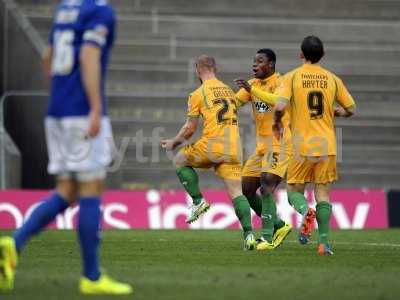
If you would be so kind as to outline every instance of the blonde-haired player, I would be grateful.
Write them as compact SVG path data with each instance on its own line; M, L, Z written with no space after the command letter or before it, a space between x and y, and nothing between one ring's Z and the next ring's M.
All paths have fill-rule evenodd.
M173 150L194 134L197 128L199 118L203 118L204 126L201 138L194 143L181 148L174 159L177 175L183 186L194 201L186 223L191 223L208 210L210 206L205 200L200 192L198 178L194 168L214 168L216 174L223 179L228 192L233 202L235 210L244 232L244 247L248 250L254 250L256 243L252 229L250 207L247 198L243 195L241 183L242 149L238 126L237 109L238 104L233 91L216 77L216 63L214 58L203 55L196 60L196 73L201 83L200 87L189 96L187 120L179 132L174 138L161 141L161 146L167 150Z

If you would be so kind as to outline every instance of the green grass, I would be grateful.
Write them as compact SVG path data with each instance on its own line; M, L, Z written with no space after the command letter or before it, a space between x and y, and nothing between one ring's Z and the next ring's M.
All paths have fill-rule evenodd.
M383 231L336 231L332 233L332 238L335 257L320 257L316 255L316 245L301 246L296 241L294 232L282 247L270 252L246 252L242 250L241 235L240 231L105 231L103 237L102 264L113 277L135 284L135 295L118 299L141 299L152 300L157 299L186 300L205 299L291 299L295 300L364 299L400 299L400 230L387 230ZM12 294L0 295L0 299L82 299L77 290L80 267L79 251L74 232L61 231L45 232L33 240L25 250L19 264L15 289ZM110 297L89 297L89 299L110 299Z

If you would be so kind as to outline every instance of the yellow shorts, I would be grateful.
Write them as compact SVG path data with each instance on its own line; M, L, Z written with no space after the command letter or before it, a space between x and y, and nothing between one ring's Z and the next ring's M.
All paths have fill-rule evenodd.
M285 152L268 152L264 154L256 152L250 156L246 162L242 170L242 177L260 177L262 173L269 173L274 174L284 179L288 166L290 158L290 155Z
M336 156L332 155L327 156L317 157L307 157L303 156L293 157L289 163L287 181L288 184L294 184L298 183L302 184L307 183L317 183L324 184L333 182L338 179L336 164Z
M179 151L186 157L187 165L196 168L201 168L205 169L214 168L216 175L224 179L238 180L241 179L241 175L242 163L238 156L234 155L229 155L217 153L209 152L206 151L206 146L202 143L196 143L185 146Z

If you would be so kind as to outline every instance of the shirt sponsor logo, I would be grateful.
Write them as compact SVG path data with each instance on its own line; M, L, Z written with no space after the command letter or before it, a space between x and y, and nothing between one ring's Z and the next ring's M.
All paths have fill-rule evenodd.
M271 107L267 104L263 102L259 101L255 102L254 101L254 105L255 109L260 113L264 113L273 111L272 110Z

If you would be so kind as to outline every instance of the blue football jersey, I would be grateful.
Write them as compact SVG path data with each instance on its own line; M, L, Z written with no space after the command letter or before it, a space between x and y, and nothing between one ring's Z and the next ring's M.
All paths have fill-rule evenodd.
M113 10L106 0L63 0L57 8L49 38L49 43L53 50L51 73L52 73L50 102L49 101L48 115L53 117L82 116L88 115L90 108L89 102L84 88L81 76L81 68L79 59L81 47L87 43L94 45L101 48L101 90L103 109L103 114L107 114L107 110L105 92L105 84L106 74L110 51L113 44L115 32L115 15Z

